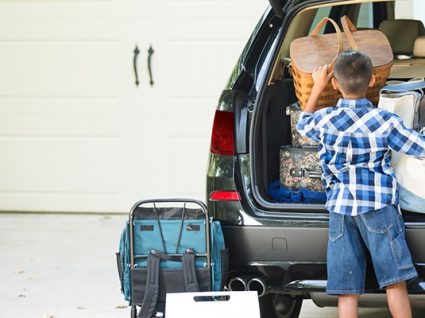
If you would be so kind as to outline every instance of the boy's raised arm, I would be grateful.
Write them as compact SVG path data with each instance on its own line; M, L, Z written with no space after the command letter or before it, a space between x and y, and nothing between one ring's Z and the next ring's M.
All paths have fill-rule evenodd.
M314 116L314 114L309 112L302 112L299 120L296 127L297 131L303 136L309 137L310 138L315 141L320 141L319 135L319 131L317 128L317 116Z
M314 83L309 97L304 109L304 112L310 112L312 113L316 111L317 106L320 95L326 87L330 79L332 78L333 74L332 72L328 74L328 67L329 66L326 65L315 68L312 74L313 81Z
M296 127L298 131L301 135L306 136L316 141L319 141L319 132L317 128L317 123L319 122L319 118L313 114L316 110L318 101L321 93L326 87L333 74L332 72L328 74L328 65L323 65L325 66L320 66L315 69L312 74L314 84L308 100L301 115Z

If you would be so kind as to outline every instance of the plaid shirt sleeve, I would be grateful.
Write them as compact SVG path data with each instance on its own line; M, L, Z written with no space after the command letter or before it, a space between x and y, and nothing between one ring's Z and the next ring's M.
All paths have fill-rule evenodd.
M415 131L406 127L403 122L399 117L394 116L395 122L391 131L389 135L389 147L395 151L404 153L412 156L421 158L425 158L425 135L422 135Z
M317 116L318 113L304 112L302 112L296 127L299 133L303 136L309 137L311 139L318 142L320 141L319 133L318 124L320 120L320 116Z

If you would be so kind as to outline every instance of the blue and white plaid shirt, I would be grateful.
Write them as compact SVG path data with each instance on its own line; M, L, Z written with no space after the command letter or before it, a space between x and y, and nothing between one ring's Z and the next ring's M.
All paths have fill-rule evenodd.
M425 157L425 137L410 129L406 128L402 120L396 115L387 111L373 107L370 101L366 99L352 100L340 99L336 107L330 107L319 110L313 113L303 112L297 125L300 134L319 142L319 153L321 166L323 170L322 178L327 194L327 200L326 207L328 211L353 216L393 204L398 205L398 195L395 176L391 164L391 150L408 154L417 157Z

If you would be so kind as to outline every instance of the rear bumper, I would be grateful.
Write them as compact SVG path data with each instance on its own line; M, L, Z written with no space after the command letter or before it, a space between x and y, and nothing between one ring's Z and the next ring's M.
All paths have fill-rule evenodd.
M262 277L269 287L269 292L296 295L308 298L312 297L313 293L325 293L327 276L326 267L326 255L328 231L327 227L320 228L312 227L299 227L248 226L244 226L223 226L226 244L230 252L230 277L242 275L246 277ZM382 293L378 286L372 266L369 261L367 268L366 279L366 293ZM409 285L409 294L425 294L425 284L419 280ZM415 262L416 268L421 278L425 280L425 263Z
M231 260L233 265L238 266L245 265L254 262L262 262L279 264L287 262L326 263L326 256L328 229L324 228L298 227L277 227L261 225L257 226L246 226L223 226L226 242L232 253Z
M306 292L310 294L315 293L324 293L326 290L326 280L298 280L289 283L284 286L284 291L289 293L294 292ZM425 282L421 281L416 281L416 280L408 285L408 289L410 294L421 294L425 295ZM376 290L366 290L366 293L376 293ZM383 293L383 291L380 292Z

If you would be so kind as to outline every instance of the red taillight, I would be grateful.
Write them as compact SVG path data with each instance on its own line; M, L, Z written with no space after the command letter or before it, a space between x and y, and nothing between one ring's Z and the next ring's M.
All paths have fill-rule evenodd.
M210 200L215 201L240 201L240 196L239 192L235 191L224 191L218 190L220 191L215 191L211 193L210 194Z
M211 147L210 151L214 154L225 155L234 155L234 116L233 112L230 112L217 110L215 115L212 132L211 143Z

